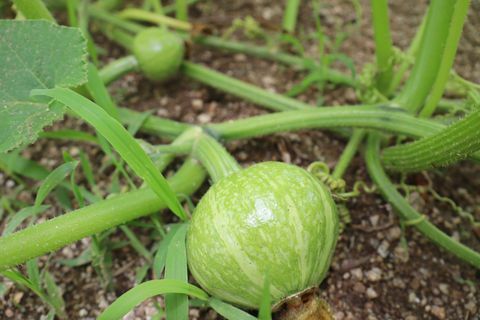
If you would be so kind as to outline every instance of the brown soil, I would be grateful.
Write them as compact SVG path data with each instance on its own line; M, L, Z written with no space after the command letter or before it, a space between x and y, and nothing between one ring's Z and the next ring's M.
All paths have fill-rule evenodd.
M438 248L412 228L408 228L403 232L397 217L389 204L377 194L365 194L348 203L352 220L340 237L329 276L320 287L322 297L330 303L336 319L480 319L480 276L479 272ZM165 85L152 84L137 74L131 74L116 82L111 88L113 95L120 105L140 110L154 110L157 115L191 123L221 122L230 119L243 118L267 112L249 103L181 77ZM55 260L77 256L90 243L90 239L85 239L53 254L48 267L63 290L69 319L92 319L119 295L134 285L134 270L143 262L132 248L126 247L113 252L114 291L106 291L101 285L97 275L91 266L72 268L63 267ZM318 160L334 166L346 142L327 132L303 131L228 143L228 148L241 164L247 166L255 162L274 160L289 162L302 166ZM231 54L195 47L191 51L191 59L232 76L277 92L285 92L304 75L277 64L239 54ZM282 7L267 0L237 0L233 1L202 1L191 10L191 20L211 25L217 30L225 30L235 18L250 15L267 28L278 26L281 20ZM480 220L480 167L471 163L465 162L450 168L429 173L436 190L442 195L450 197ZM410 202L446 233L480 251L480 240L472 230L467 220L459 217L450 206L434 200L430 194L418 191L409 195ZM480 39L477 31L480 26L480 3L474 0L471 12L460 47L456 67L457 71L470 80L480 82ZM0 319L40 319L48 310L36 296L5 281L9 291L0 301ZM423 14L426 2L391 1L392 27L395 44L403 48L407 46ZM97 147L83 144L52 141L41 141L27 149L25 154L51 168L62 162L62 150L74 152L80 148L87 151L97 170L104 159ZM353 31L341 50L354 60L359 72L363 64L372 61L374 50L368 1L362 1L364 15L360 30ZM332 36L351 25L355 17L350 1L335 0L322 3L321 19L326 33ZM324 94L325 105L350 104L355 103L355 94L351 89L326 87ZM354 181L363 180L370 183L362 157L358 155L347 172L346 179L350 186ZM147 301L124 319L145 319L156 312L151 301ZM314 29L309 4L301 9L300 30L310 31ZM5 175L0 174L0 193L6 196L13 196L16 184ZM210 310L191 309L191 319L222 319ZM109 50L111 56L121 56L124 52L98 35L97 42ZM312 89L298 98L314 104L318 98ZM406 180L411 184L425 184L425 178L420 173ZM89 130L78 121L69 118L62 125ZM31 203L32 193L23 191L16 197ZM55 206L42 219L60 214L62 210ZM108 183L108 174L104 173L97 178ZM307 48L308 53L316 52L311 42ZM151 245L147 237L139 235L146 245ZM206 187L192 199L198 201ZM122 233L115 233L114 239L123 239Z

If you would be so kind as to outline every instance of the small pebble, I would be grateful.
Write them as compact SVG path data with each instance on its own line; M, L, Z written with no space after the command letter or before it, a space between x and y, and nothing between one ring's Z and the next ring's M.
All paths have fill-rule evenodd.
M355 292L363 294L364 292L365 294L366 289L364 285L362 283L358 282L354 285L353 289Z
M475 302L473 301L469 301L465 306L466 309L472 314L476 314L477 310L477 306Z
M374 299L378 297L378 294L377 293L373 288L369 287L366 292L368 298L370 299Z
M387 257L389 253L389 249L390 243L388 241L384 240L380 245L377 250L377 252L382 258L386 258Z
M396 226L389 229L387 233L387 238L391 241L396 240L400 238L402 233L400 227Z
M409 261L409 254L407 250L402 246L399 245L395 247L394 251L394 255L397 260L403 263L405 263Z
M369 219L372 226L375 227L377 226L379 221L380 217L379 215L373 215L372 217L371 215Z
M197 118L199 122L203 124L206 123L210 122L211 120L211 116L209 114L203 113L199 115L198 118Z
M197 110L200 110L203 106L203 101L200 99L193 99L192 102L192 107Z
M5 310L5 316L9 318L10 318L14 316L14 312L10 309L6 309L8 310Z
M414 292L410 292L408 297L408 301L411 303L420 303L420 300Z
M8 188L13 188L15 186L15 182L14 181L9 179L8 181L7 179L5 186Z
M439 284L439 289L443 294L448 295L449 295L449 286L446 284L443 283Z
M366 276L369 281L371 282L375 282L380 280L381 279L382 271L381 269L375 267L370 270L366 272Z
M24 293L22 292L16 292L14 295L13 300L15 304L20 304L21 300L24 295Z
M361 268L355 268L350 271L350 272L352 275L356 280L360 280L360 282L363 278L363 273Z
M398 278L394 278L392 281L392 283L395 287L403 289L406 287L405 283L402 279Z
M431 310L431 313L438 319L445 319L446 315L445 308L437 306L433 306Z
M234 60L238 62L243 62L247 60L247 56L244 54L239 53L234 55Z

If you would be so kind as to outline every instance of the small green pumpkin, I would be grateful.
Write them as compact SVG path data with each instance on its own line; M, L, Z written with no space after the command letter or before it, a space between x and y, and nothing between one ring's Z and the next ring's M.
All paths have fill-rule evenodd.
M135 36L133 46L133 52L139 64L140 68L147 78L157 81L163 81L175 75L183 61L185 50L184 43L182 39L173 33L159 28L148 28L140 32Z
M272 301L276 304L283 299L318 285L324 278L329 266L338 235L338 218L335 204L328 189L309 172L296 166L278 162L264 162L239 171L220 180L212 186L200 201L193 215L187 236L187 249L189 268L197 282L209 293L223 300L248 308L259 308L265 275L268 274Z

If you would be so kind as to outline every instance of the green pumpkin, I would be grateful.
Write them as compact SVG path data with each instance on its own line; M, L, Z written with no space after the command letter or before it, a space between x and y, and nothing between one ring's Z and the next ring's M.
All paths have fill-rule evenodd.
M161 81L169 78L175 75L183 61L185 50L183 40L173 33L159 28L149 28L140 32L135 36L133 46L133 52L139 64L140 68L147 78L157 81Z
M324 278L329 266L338 235L338 218L335 204L328 189L309 172L296 166L278 162L264 162L240 171L220 180L212 186L200 201L193 215L187 236L187 249L189 268L197 282L208 292L214 296L237 305L249 308L259 308L265 276L268 273L272 303L278 303L283 299L318 285Z

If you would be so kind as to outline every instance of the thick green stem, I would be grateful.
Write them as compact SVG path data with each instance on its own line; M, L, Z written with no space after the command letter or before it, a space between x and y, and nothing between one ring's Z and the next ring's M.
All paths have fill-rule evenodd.
M128 21L121 18L101 9L92 7L88 11L89 15L93 18L107 23L113 26L119 27L124 29L130 32L135 33L142 31L145 27Z
M389 203L393 205L401 219L411 222L414 227L433 242L464 261L469 263L476 268L480 270L480 254L455 240L430 223L426 217L415 210L410 205L400 193L395 188L382 168L379 155L380 139L377 134L370 134L367 147L366 160L368 170L371 177Z
M371 0L372 12L372 19L374 31L375 47L377 66L377 75L376 84L379 91L384 94L386 93L391 83L393 72L392 68L393 62L393 48L390 30L388 7L388 0Z
M408 144L391 147L384 150L382 160L385 166L389 169L405 172L418 171L440 166L445 166L465 158L480 149L480 132L478 125L480 122L480 110L472 113L465 118L456 122L452 125L437 133L436 134Z
M337 84L342 84L355 87L359 84L355 79L338 71L322 66L313 59L289 54L270 48L247 43L234 41L212 36L199 36L193 38L193 41L198 44L231 52L242 53L256 57L281 63L295 68L301 70L315 69L320 71L324 76L327 81Z
M45 5L42 0L12 0L18 10L22 13L25 18L30 19L42 19L50 21L56 24L56 21L48 9Z
M437 105L441 98L445 89L446 84L449 78L462 32L464 23L467 15L470 4L470 0L456 0L454 13L450 25L450 30L446 42L445 47L437 77L430 94L419 116L430 117L436 109Z
M410 111L416 113L423 104L430 91L437 76L445 46L445 42L448 36L450 23L456 1L450 0L431 1L421 45L411 74L401 94L396 100L401 106L405 106Z
M416 118L398 108L383 106L347 106L343 107L329 107L304 110L288 111L277 113L263 115L217 124L213 124L206 126L226 140L254 137L285 131L319 128L328 128L349 127L374 129L402 134L414 137L424 137L440 131L445 127L441 124L426 120Z
M152 23L157 24L161 26L166 26L185 31L189 31L192 29L192 25L187 22L178 20L165 15L156 13L134 8L127 8L119 13L118 16L122 18L143 21Z
M6 237L0 238L0 248L2 248L0 258L0 271L33 258L58 249L83 238L108 229L134 219L153 213L166 207L165 203L149 188L142 189L119 195L71 212L12 234ZM202 183L205 177L205 172L196 160L189 159L169 181L171 186L177 194L190 194L196 191Z
M184 62L181 67L181 72L187 76L200 82L242 98L273 110L280 111L295 109L300 109L311 108L312 106L291 98L289 98L279 94L271 93L255 86L233 78L224 75L220 73L200 65L188 62Z
M366 134L365 130L359 129L354 131L347 145L343 151L336 165L332 174L332 177L337 179L342 178L358 149Z
M206 169L214 183L223 178L241 169L241 168L237 162L218 141L206 133L202 133L197 138L192 149L192 156L198 159Z
M292 130L350 127L374 129L397 133L415 138L427 137L439 132L446 128L444 124L430 120L416 118L396 108L376 106L346 106L344 107L328 107L316 109L283 112L252 117L248 119L233 120L225 123L210 124L205 127L213 131L223 139L230 140L253 137ZM146 119L141 128L142 131L165 138L174 138L190 127L191 125L162 118L152 115ZM120 119L122 123L128 124L143 115L133 110L120 108ZM478 152L474 159L480 159Z
M133 56L130 55L113 61L102 68L99 72L100 77L106 86L107 85L124 75L133 71L137 70L138 66L138 60Z
M282 25L284 30L292 34L295 30L296 25L297 21L297 16L301 1L299 0L287 0L285 11L284 13Z

